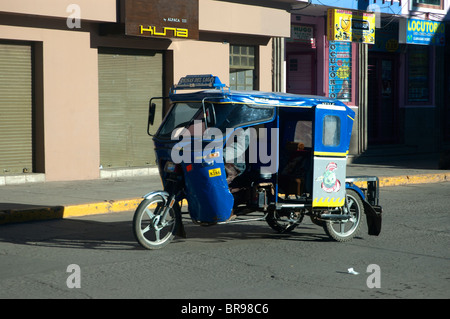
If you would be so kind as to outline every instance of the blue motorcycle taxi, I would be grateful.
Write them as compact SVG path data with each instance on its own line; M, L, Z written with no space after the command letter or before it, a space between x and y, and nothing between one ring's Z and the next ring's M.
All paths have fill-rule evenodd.
M260 220L266 222L275 232L286 233L293 231L307 215L313 223L323 228L326 234L335 241L342 242L349 241L358 234L364 219L367 223L368 234L378 236L381 230L382 209L379 203L379 179L375 176L347 177L346 172L347 158L355 112L340 101L325 97L254 91L235 91L225 86L215 75L188 75L173 86L168 97L157 97L150 100L147 133L152 136L163 189L146 194L134 213L133 230L136 239L141 246L148 249L159 249L165 247L175 236L186 237L182 216L182 206L187 204L187 210L193 223L204 226ZM155 114L155 102L159 98L172 106L154 135L150 133Z

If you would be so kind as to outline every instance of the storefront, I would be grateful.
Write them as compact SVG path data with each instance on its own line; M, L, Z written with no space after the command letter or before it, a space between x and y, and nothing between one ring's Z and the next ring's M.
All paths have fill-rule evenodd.
M32 100L33 96L32 78L33 70L33 46L29 43L5 41L0 41L0 48L0 120L0 152L3 164L0 168L4 173L21 173L31 171L33 166L32 148L33 126L33 120L32 116L33 112Z
M356 114L351 147L351 153L358 153L360 140L364 134L358 131L365 129L359 123L362 119L359 111L364 108L360 100L359 90L361 89L360 75L365 72L361 66L360 56L361 46L366 46L374 41L372 27L368 28L369 24L374 27L374 21L368 22L367 18L373 18L372 14L346 10L340 10L332 8L325 8L321 11L314 11L318 16L310 16L292 13L291 38L286 41L286 91L291 93L320 95L332 97L341 100L353 109ZM354 21L362 21L352 26L351 21L354 14Z
M447 125L450 113L446 96L449 81L442 72L449 65L444 56L449 47L445 45L444 22L418 18L423 16L415 13L416 19L393 16L386 13L379 14L375 20L375 13L362 10L335 8L324 5L333 1L324 1L321 7L304 6L292 13L292 36L286 43L286 92L324 95L339 99L354 109L356 114L350 150L350 157L419 154L438 152L450 138L450 131ZM404 9L391 4L399 12Z
M445 40L445 26L443 22L416 18L405 18L399 20L399 42L406 44L405 57L403 63L405 67L400 69L404 85L400 99L400 106L403 110L404 122L404 146L410 148L410 152L416 153L433 152L439 152L442 146L442 124L440 116L444 106L443 100L444 78L444 58L443 53L446 45Z
M325 43L323 39L324 29L323 30L324 21L323 17L313 17L293 15L291 27L291 37L286 40L286 90L288 93L301 94L323 94L323 88L322 81L316 76L324 67L323 61L320 57L323 55Z
M400 105L401 96L400 91L403 88L399 80L403 78L400 71L400 66L404 64L406 45L399 43L398 36L398 21L386 20L381 21L380 28L376 30L375 44L368 46L368 118L370 119L368 123L368 142L369 146L377 145L398 144L402 143L404 139L404 132L401 128L402 124Z
M450 45L446 45L443 53L445 58L444 62L445 66L444 69L444 77L443 81L444 85L444 109L442 118L443 134L443 140L446 148L450 150L450 125L447 124L450 123L450 59L447 57L450 57ZM446 43L450 43L450 23L446 23L445 29L446 35Z

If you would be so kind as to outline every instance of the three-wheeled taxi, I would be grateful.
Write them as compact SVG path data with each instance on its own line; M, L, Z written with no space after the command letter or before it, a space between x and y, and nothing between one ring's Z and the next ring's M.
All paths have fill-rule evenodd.
M193 75L184 77L172 89L168 98L172 105L153 138L158 166L164 189L148 193L136 210L133 220L133 228L136 239L146 249L159 249L168 244L176 235L185 237L180 205L187 202L187 209L193 222L200 225L210 225L262 220L277 232L283 233L293 231L307 215L315 225L321 226L330 237L337 241L348 241L356 235L366 215L369 235L379 235L381 228L381 207L378 202L378 191L379 185L377 177L346 177L346 164L355 112L341 102L325 97L251 91L234 91L226 87L214 75ZM155 105L153 98L149 104L149 115L148 128L153 124Z

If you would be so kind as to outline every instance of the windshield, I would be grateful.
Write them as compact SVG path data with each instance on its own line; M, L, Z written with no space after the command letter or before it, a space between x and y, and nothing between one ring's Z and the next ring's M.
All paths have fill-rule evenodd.
M172 108L169 113L166 119L163 123L157 135L161 137L166 137L170 138L173 130L177 128L186 127L191 121L194 117L202 108L202 103L176 103Z
M208 119L208 127L214 127L219 128L224 134L228 128L234 128L246 125L260 123L271 120L274 116L275 110L273 106L260 106L244 104L224 103L210 103L206 102L205 107L206 115ZM202 120L204 116L203 111L202 103L187 103L181 102L175 104L161 127L158 136L165 138L170 138L173 131L178 128L182 128L190 126L194 120Z
M215 109L216 123L215 127L219 128L223 132L225 133L227 128L233 128L237 127L256 123L260 123L272 119L274 115L274 107L260 106L251 105L245 104L214 104Z

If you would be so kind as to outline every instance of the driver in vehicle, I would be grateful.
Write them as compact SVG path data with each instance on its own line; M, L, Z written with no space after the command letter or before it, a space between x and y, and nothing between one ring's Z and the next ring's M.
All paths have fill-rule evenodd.
M245 153L249 146L250 142L250 130L246 129L238 128L233 133L229 139L225 147L223 152L224 158L224 164L227 176L227 183L230 185L236 177L240 176L244 172L246 168L246 164Z
M241 203L240 198L245 198L245 194L242 194L245 188L241 181L235 179L243 174L247 168L245 155L250 143L250 129L237 128L233 133L229 139L223 151L224 159L224 165L226 173L226 177L230 192L234 198L234 207L229 220L233 220L237 217L234 213L234 208Z

